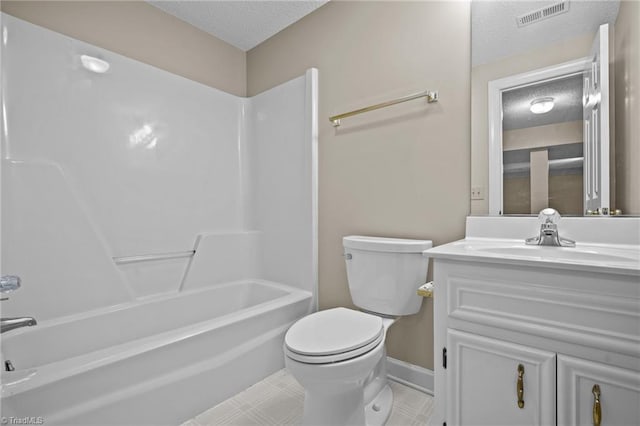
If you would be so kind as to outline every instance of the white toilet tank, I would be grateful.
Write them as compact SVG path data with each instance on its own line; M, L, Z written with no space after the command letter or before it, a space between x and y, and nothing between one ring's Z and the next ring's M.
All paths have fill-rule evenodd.
M386 315L397 316L409 315L417 313L421 307L422 298L416 294L418 287L425 283L428 270L428 257L422 255L422 251L432 248L432 241L361 236L345 236L343 242L349 287L353 303L357 306L365 310Z

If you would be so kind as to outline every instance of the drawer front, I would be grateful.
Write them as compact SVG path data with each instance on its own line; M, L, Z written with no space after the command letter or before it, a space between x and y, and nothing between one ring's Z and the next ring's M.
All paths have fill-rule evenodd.
M635 357L640 356L640 299L638 295L639 284L623 277L617 280L607 276L606 280L595 275L556 272L552 274L524 268L493 268L482 265L462 265L449 269L446 275L447 301L447 315L451 318L577 344L596 347L606 347L610 350Z

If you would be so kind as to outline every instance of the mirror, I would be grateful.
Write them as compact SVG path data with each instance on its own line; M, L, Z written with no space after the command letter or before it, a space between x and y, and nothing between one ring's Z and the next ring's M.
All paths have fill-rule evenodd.
M495 164L490 163L491 168L499 168L502 164L502 190L502 204L489 209L500 214L535 214L548 206L566 215L582 215L583 207L584 167L583 132L583 77L582 72L563 74L558 77L518 87L509 87L501 90L502 122L499 130L502 134L502 148L498 148Z
M640 127L634 117L640 116L640 30L636 29L640 14L640 1L471 1L472 40L472 191L471 214L537 214L542 208L553 207L564 215L609 214L640 215L640 175L637 164L640 157Z

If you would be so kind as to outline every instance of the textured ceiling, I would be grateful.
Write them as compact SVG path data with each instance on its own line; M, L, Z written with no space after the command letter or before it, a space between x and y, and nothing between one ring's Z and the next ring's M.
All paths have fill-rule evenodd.
M502 92L503 108L503 130L510 130L551 124L569 121L582 120L583 111L582 106L582 73L575 75ZM553 97L555 104L552 110L543 114L535 114L530 111L531 101L542 97Z
M217 0L203 1L179 0L175 1L147 1L152 5L245 51L249 50L310 13L327 2L329 0L317 0L313 1L303 0L271 1L267 0L259 1L221 1Z
M551 43L589 33L595 34L598 27L604 23L614 24L619 8L619 0L598 1L580 0L569 0L569 12L519 28L518 29L515 17L555 3L555 1L489 1L475 0L471 2L472 40L472 66L493 62L498 59L510 56L547 45Z

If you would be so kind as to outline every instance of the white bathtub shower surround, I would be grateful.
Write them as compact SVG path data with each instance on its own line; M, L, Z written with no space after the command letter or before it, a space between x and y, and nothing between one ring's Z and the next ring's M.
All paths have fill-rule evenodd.
M249 279L254 277L261 276L261 232L255 231L248 231L244 232L210 233L199 235L194 246L195 254L188 262L184 275L184 279L181 285L181 290L189 290L228 282L240 279Z
M317 282L317 70L309 70L304 75L250 99L237 97L65 36L2 14L2 155L1 168L2 273L22 276L22 287L2 303L2 316L34 316L39 325L2 335L2 359L10 359L17 370L2 373L2 416L43 416L48 424L177 424L283 367L283 335L292 322L316 309ZM111 64L106 73L94 73L81 66L80 55L91 55ZM180 253L177 258L166 258L166 253Z
M317 285L317 190L317 115L317 70L307 71L307 77L296 79L255 96L251 100L250 120L251 126L247 145L250 155L251 184L253 207L250 211L250 227L262 230L262 276L266 279L293 285L304 282L306 290L312 291ZM303 94L305 98L304 103L290 101ZM313 277L315 282L309 283L309 277Z
M2 100L5 110L3 124L2 205L2 271L22 276L23 288L3 305L4 315L31 315L42 321L154 295L247 278L266 278L315 293L316 172L317 114L316 70L252 98L240 98L3 14ZM192 251L202 244L192 262L187 258L115 264L113 258ZM84 53L110 62L108 72L98 75L82 67L80 57ZM246 250L254 253L251 267L246 267ZM228 271L231 264L238 265L237 274ZM207 274L217 275L218 279L206 279Z
M35 316L39 322L56 317L126 302L134 299L134 290L125 284L122 274L112 260L109 249L94 226L89 215L85 214L82 203L61 166L46 160L32 160L28 161L3 159L1 188L2 228L2 274L19 275L22 279L22 287L9 295L9 301L2 301L2 316Z
M261 377L282 367L282 338L290 324L308 311L311 297L310 293L267 281L254 280L237 282L186 292L176 296L161 296L153 300L128 304L115 309L107 309L51 321L30 331L18 332L3 339L3 356L15 365L16 372L2 372L2 416L41 416L50 424L178 424L256 382L256 376Z

